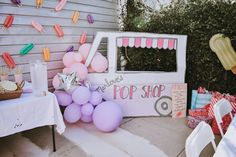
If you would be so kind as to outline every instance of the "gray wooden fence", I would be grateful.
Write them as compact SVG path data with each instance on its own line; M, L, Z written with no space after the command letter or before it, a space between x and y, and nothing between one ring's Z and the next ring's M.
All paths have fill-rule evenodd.
M63 67L62 58L65 52L64 50L71 45L75 46L75 51L77 51L79 46L79 40L80 36L83 32L87 32L87 42L92 42L93 38L97 31L114 31L118 30L118 5L116 0L69 0L62 11L55 12L54 9L59 0L45 0L42 8L36 8L35 0L22 0L22 6L18 7L12 4L10 0L0 0L0 24L3 25L6 16L10 14L14 16L13 26L6 30L0 29L0 55L4 52L9 52L12 56L16 64L23 66L24 79L30 81L29 66L29 61L38 59L43 61L42 52L43 47L49 47L51 51L51 60L48 64L48 75L49 87L52 87L52 79L55 74L61 71ZM27 55L23 56L19 55L20 50L25 44L33 42L35 46ZM60 24L62 27L65 34L63 38L58 38L53 29L53 24ZM41 33L37 32L31 25L32 20L38 21L45 28L45 32ZM80 13L80 18L77 24L72 23L71 19L72 13L77 9ZM87 15L90 14L94 17L95 22L92 24L87 23ZM100 47L100 51L104 53L106 46L105 41ZM0 66L6 65L0 56Z

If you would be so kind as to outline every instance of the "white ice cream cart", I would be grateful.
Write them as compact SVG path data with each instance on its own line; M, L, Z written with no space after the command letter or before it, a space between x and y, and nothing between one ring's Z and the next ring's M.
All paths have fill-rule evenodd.
M175 85L174 89L182 88L186 88L186 83L184 85L186 64L186 46L187 36L183 35L156 34L150 33L122 32L98 32L94 40L85 64L88 67L100 44L104 38L107 38L108 49L107 56L109 64L107 72L101 73L90 73L88 77L92 84L96 86L98 91L102 93L105 99L114 101L120 104L124 111L125 116L169 116L172 112L173 85ZM176 49L177 72L150 71L117 71L117 49L122 46L127 47L127 46L132 47L167 49ZM177 101L186 101L186 93L182 94L182 96L176 96ZM182 92L186 92L186 90L182 90Z

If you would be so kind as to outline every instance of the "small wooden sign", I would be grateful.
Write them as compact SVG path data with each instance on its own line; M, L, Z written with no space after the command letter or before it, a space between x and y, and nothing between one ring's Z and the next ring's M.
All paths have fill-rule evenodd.
M172 95L172 118L177 118L186 117L187 95L187 84L173 84L172 87L172 93L171 91Z

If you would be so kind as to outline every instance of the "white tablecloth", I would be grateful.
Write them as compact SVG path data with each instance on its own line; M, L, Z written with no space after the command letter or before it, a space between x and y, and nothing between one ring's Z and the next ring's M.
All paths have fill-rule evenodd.
M36 97L31 94L24 94L18 99L14 99L10 100L0 101L0 137L6 136L9 135L26 130L27 130L38 127L48 125L56 125L56 130L57 130L59 134L63 133L65 129L65 126L61 112L55 95L51 93L48 93L47 96Z
M214 157L236 157L236 116L235 116L230 125L226 133L222 139L217 147L217 149L214 155Z

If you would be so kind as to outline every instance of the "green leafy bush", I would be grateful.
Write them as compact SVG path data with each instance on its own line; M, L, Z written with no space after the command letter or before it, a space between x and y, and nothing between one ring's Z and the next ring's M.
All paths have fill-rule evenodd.
M122 13L123 21L123 30L126 31L148 32L172 34L184 34L188 36L187 45L187 58L186 83L188 83L189 94L189 98L191 93L190 91L200 86L203 86L210 90L216 90L222 92L229 92L227 91L235 92L236 82L236 75L233 75L231 71L225 71L219 60L214 52L212 52L209 46L209 41L213 34L222 33L228 36L232 39L235 38L236 32L236 2L233 0L197 0L175 1L169 5L161 8L159 11L149 12L148 17L145 12L151 10L139 1L129 0L128 1L125 6L126 14ZM138 67L144 67L148 64L150 66L156 66L157 62L152 59L152 55L149 55L151 63L137 62L130 60L126 66L126 70L133 66ZM177 61L170 59L165 61L171 65ZM132 54L137 58L142 58L141 54L137 53ZM143 48L144 54L148 53L149 50ZM164 53L160 54L160 58L165 58Z

